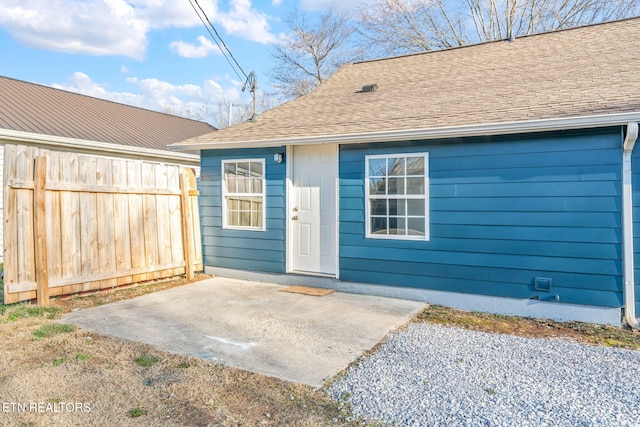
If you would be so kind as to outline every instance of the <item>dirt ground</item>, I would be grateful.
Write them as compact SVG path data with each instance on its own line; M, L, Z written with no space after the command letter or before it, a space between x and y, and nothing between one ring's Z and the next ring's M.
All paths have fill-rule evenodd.
M185 279L84 296L52 300L52 307L48 309L23 304L0 307L0 426L294 426L363 426L364 422L351 420L348 407L330 400L323 393L310 387L224 366L204 360L163 352L152 346L100 335L79 329L58 324L55 320L64 312L103 304L185 284ZM413 322L431 322L495 333L506 333L529 337L564 338L590 344L640 349L640 331L580 323L558 323L544 320L474 313L432 305L416 317ZM198 280L209 277L201 274Z
M346 422L347 410L310 387L239 370L195 358L165 353L151 346L99 335L75 328L69 332L56 329L56 318L63 312L105 303L160 289L185 284L185 279L167 283L52 301L53 310L31 312L35 317L10 318L17 308L6 305L0 312L0 426L299 426L362 425L356 422ZM38 337L53 327L54 335Z

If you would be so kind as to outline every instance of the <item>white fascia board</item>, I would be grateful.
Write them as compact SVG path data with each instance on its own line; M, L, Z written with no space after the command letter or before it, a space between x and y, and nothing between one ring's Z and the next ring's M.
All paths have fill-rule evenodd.
M591 128L624 125L631 122L640 120L640 111L639 112L623 113L524 121L507 122L461 126L362 133L327 135L261 140L249 140L228 142L220 141L189 143L178 143L167 146L173 150L188 149L204 150L238 148L261 148L288 145L339 144L350 144L449 138L513 134Z
M63 149L91 154L98 154L107 156L130 157L140 158L168 163L188 165L189 166L199 167L200 159L199 155L172 152L141 147L124 145L87 140L18 131L6 129L0 129L0 144L10 144L14 143L32 145L54 149Z

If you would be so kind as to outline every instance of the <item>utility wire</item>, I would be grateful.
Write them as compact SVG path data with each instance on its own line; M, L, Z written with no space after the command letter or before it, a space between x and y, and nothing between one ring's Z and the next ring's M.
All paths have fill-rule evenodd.
M214 41L233 70L237 77L241 80L244 80L238 73L235 67L229 58L231 58L239 70L244 76L245 81L249 79L249 77L240 65L224 41L220 36L218 32L209 19L207 15L197 0L189 0L191 5ZM199 8L200 12L197 12ZM211 31L212 28L213 34ZM221 47L224 46L224 49ZM215 33L215 37L213 33Z

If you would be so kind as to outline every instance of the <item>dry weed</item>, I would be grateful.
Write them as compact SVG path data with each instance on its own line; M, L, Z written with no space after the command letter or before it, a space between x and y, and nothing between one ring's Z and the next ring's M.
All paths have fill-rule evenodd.
M224 366L204 360L166 353L152 346L91 333L78 328L38 338L33 333L39 330L59 329L47 325L57 325L56 320L43 316L18 318L10 322L5 321L12 311L11 307L0 315L0 336L2 340L0 358L0 425L69 426L301 426L350 425L346 422L334 422L342 416L336 404L310 387ZM87 297L53 300L53 304L65 311L102 304L106 300L113 301L187 283L183 281L102 293Z

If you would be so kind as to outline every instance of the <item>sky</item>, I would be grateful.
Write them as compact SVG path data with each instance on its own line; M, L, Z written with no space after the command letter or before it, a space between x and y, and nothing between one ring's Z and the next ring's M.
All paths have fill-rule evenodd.
M195 0L0 0L0 75L149 109L198 118L197 109L221 99L248 104L251 99L250 93L241 91L244 81L243 73L236 74L209 35L193 7ZM296 7L311 14L318 13L330 6L333 0L197 0L246 74L256 71L259 90L269 91L273 83L268 74L275 65L269 52L270 44L277 43L288 35L283 19ZM337 3L339 8L355 7L358 0L343 0Z

